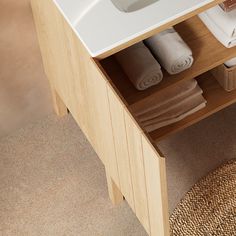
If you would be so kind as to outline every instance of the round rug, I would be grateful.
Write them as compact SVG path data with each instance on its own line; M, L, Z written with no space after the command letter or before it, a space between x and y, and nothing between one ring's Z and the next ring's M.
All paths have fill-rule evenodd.
M202 179L196 184L193 187L185 196L174 211L170 218L171 235L174 236L236 236L236 161L235 159L225 164Z

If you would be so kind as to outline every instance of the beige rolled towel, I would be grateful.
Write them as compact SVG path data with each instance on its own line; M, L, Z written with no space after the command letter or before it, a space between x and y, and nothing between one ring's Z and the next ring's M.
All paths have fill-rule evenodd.
M155 119L155 118L172 111L174 109L178 107L185 106L185 104L189 101L191 101L196 98L202 95L203 92L201 88L197 85L194 89L189 91L182 96L179 96L177 99L173 100L166 104L160 106L140 116L138 116L138 118L141 122L145 122L150 120Z
M151 112L159 107L169 103L169 102L174 101L179 98L183 96L196 88L197 84L196 80L194 79L190 79L192 80L183 81L176 84L172 86L167 89L161 90L161 91L146 98L130 106L131 109L136 116L141 116L147 112Z
M206 106L206 101L203 97L202 95L201 95L189 100L183 104L180 104L180 106L176 107L172 110L156 118L142 123L144 126L147 132L150 132L162 127L172 124L179 121L192 114L202 109Z
M118 62L135 87L139 90L144 90L161 82L163 76L160 65L159 64L155 59L149 50L142 42L139 43L134 45L122 51L115 54L115 57Z
M155 55L159 62L166 70L169 74L176 74L181 72L191 67L193 63L194 60L192 56L192 52L191 50L181 37L174 29L175 28L171 28L164 31L145 40L145 42L152 52Z

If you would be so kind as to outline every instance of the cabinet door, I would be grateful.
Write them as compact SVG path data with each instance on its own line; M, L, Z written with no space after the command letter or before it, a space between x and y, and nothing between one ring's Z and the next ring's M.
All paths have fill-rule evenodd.
M168 200L166 186L165 164L165 160L155 149L123 103L114 90L108 85L108 93L113 131L114 140L117 157L117 162L120 184L120 188L122 193L149 235L158 236L169 235L168 210Z
M56 91L62 100L68 108L104 164L107 171L116 185L120 190L146 230L150 235L157 236L164 236L168 235L168 214L165 169L165 160L155 149L134 119L125 105L111 85L109 79L99 66L90 56L82 44L54 4L52 0L32 0L32 6L42 54L45 70L51 85Z

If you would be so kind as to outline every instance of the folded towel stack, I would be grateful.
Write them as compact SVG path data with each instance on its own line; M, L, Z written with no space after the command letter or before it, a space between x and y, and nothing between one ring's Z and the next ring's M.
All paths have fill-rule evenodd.
M146 40L145 41L146 44L152 52L157 59L160 64L164 67L169 74L176 74L181 72L191 67L193 62L192 52L190 48L188 46L174 29L175 28L170 28Z
M224 12L220 6L216 6L200 14L199 17L212 33L225 47L230 48L236 46L236 9L229 12Z
M148 133L154 130L174 123L181 120L190 115L198 111L206 106L206 101L202 95L203 92L196 82L193 78L192 80L184 81L180 83L169 88L169 90L164 90L159 93L149 97L142 101L131 106L131 108L134 113L143 125ZM147 103L149 105L147 108Z
M143 42L140 42L116 54L115 57L123 69L126 74L129 78L135 87L139 90L143 90L148 88L161 82L163 76L160 65L159 64L148 49L144 44Z

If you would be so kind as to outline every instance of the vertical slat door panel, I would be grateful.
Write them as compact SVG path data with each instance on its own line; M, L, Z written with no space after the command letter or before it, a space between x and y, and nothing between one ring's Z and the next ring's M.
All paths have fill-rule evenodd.
M165 167L165 159L161 157L157 158L157 154L158 155L147 139L144 137L142 137L143 152L145 173L146 175L146 184L147 188L148 204L150 223L150 235L155 235L160 236L165 235L165 236L169 235L169 227L168 210L167 212L168 206L168 202L166 182Z
M132 181L133 185L134 199L136 215L148 233L150 233L150 224L149 219L148 202L146 184L146 179L144 167L143 149L142 144L142 135L136 123L132 118L126 110L125 115L125 121L127 133L127 138L129 154L130 158L131 170Z
M132 182L130 164L130 159L128 150L127 135L124 116L124 108L123 106L117 98L117 97L112 90L108 88L108 92L110 107L111 116L113 133L114 138L115 148L117 159L118 168L120 183L121 192L122 192L130 206L135 211L133 191L133 187Z
M131 195L131 192L126 192L130 188L130 184L132 184L132 190L133 194L132 198L134 207L131 206L140 221L148 233L153 236L169 236L168 211L168 203L165 170L165 159L159 155L159 154L155 149L123 103L111 86L107 86L111 88L108 89L109 99L112 118L112 123L115 139L115 143L117 154L117 158L119 174L123 173L123 181L121 175L120 178L121 190L127 201L130 203L129 199ZM128 181L131 177L131 182ZM123 116L124 118L124 124L123 122ZM123 186L126 191L122 188Z

